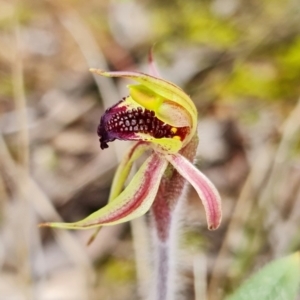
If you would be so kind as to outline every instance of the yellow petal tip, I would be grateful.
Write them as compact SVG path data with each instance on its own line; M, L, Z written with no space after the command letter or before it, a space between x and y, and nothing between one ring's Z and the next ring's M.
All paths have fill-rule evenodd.
M89 71L92 73L103 76L110 77L110 73L106 71L99 69L94 68L90 68Z
M52 223L40 223L42 224L38 224L39 229L40 228L45 227L52 227L51 224Z
M89 71L93 73L97 73L102 72L102 70L94 68L90 68Z

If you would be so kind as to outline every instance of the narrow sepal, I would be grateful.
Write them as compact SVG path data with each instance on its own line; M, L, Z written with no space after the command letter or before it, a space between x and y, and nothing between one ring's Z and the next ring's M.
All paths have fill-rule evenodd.
M161 179L166 169L168 162L162 157L159 154L153 153L143 164L124 191L113 201L109 202L106 206L80 221L72 223L46 223L39 225L42 227L44 226L67 229L86 229L95 228L101 226L119 224L136 218L146 213L150 208L156 196Z
M133 162L137 159L148 149L149 149L149 145L143 142L139 142L135 144L128 150L127 154L122 158L122 159L117 169L112 183L111 190L108 202L110 202L117 198L117 196L121 193L124 186L125 182L132 167Z
M146 143L142 142L138 142L131 147L126 154L122 159L118 167L114 176L112 184L109 198L108 203L112 201L117 198L117 196L121 193L124 186L125 182L132 167L133 162L141 156L149 147L150 146ZM88 240L87 245L90 245L95 239L99 232L101 228L102 227L98 227Z
M208 226L209 230L214 230L218 228L220 224L222 218L221 203L221 199L219 194L217 190L211 181L190 162L186 158L179 154L174 154L172 155L167 155L166 158L187 181L194 187L203 203L205 209Z
M158 78L160 78L160 75L153 58L153 48L152 46L148 54L149 73L149 74Z

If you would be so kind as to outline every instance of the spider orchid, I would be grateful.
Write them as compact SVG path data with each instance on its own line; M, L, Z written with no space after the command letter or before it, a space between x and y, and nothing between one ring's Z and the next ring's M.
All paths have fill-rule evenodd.
M219 226L221 219L221 200L218 192L209 179L192 164L198 142L196 129L197 125L197 111L193 102L178 86L159 77L136 72L108 72L97 69L91 69L90 71L99 75L107 77L115 77L131 79L139 84L129 85L129 95L107 110L101 118L97 131L100 138L100 149L108 148L108 144L116 139L133 141L135 142L124 157L117 170L112 184L110 197L107 205L84 219L74 223L45 223L40 225L59 228L72 229L87 229L102 226L112 225L128 221L141 216L148 212L155 200L161 195L162 201L168 201L163 195L164 181L173 178L174 185L177 177L181 177L174 189L184 188L179 183L187 180L195 189L204 206L209 230L214 230ZM145 153L150 153L149 157L143 163L128 185L124 188L125 182L135 160ZM152 208L158 210L157 216L164 218L162 205L156 208L154 204Z

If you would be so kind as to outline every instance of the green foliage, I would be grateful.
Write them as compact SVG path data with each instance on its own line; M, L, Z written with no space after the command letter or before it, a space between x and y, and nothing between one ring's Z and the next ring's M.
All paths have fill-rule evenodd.
M0 99L2 100L6 98L7 97L12 97L13 93L13 87L11 78L10 74L7 74L3 72L0 72L1 79L0 84Z
M287 74L288 78L292 79L296 78L300 76L300 58L299 54L300 44L300 37L297 37L294 41L293 43L292 43L277 55L277 61L281 70Z
M110 259L104 272L103 273L108 282L115 282L113 283L119 282L119 283L123 282L134 281L135 275L134 263L132 261L128 260L124 260Z
M300 278L300 261L299 252L289 256L275 261L267 265L254 275L247 281L231 296L225 299L228 300L291 300L295 299L299 288Z
M183 244L185 248L190 250L199 251L199 249L203 248L206 242L205 238L201 235L200 235L198 231L189 229L190 230L186 230L182 235L181 242L181 244Z
M268 98L272 98L276 97L275 72L272 65L262 63L251 63L237 64L234 69L228 80L222 82L219 87L219 90L223 97L231 97L236 98L243 97Z
M198 1L178 1L175 5L169 6L164 9L161 5L154 13L153 18L155 27L154 28L155 34L163 40L167 40L171 37L175 37L186 40L184 42L200 43L221 49L227 49L233 46L238 40L240 34L236 27L228 20L219 17L213 14L209 6L205 3Z
M300 58L299 54L300 44L300 37L296 37L293 42L280 49L275 56L275 60L277 64L279 72L279 76L277 84L279 88L280 94L283 97L298 97L300 90L299 86L300 76Z
M294 103L300 92L300 58L299 54L300 38L296 30L298 17L297 12L283 0L264 0L255 4L248 2L235 9L228 15L220 13L215 9L214 2L209 0L171 1L167 0L163 3L153 4L154 8L151 13L153 22L153 33L158 46L171 49L179 45L205 47L212 49L212 52L221 51L228 54L229 61L227 65L221 64L200 78L200 83L205 87L201 94L201 101L208 100L205 98L217 99L223 101L250 101L269 102ZM206 75L210 76L209 80L203 84Z

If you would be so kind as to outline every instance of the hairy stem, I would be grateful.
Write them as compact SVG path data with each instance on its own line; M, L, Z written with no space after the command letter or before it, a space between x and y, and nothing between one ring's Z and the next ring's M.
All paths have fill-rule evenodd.
M152 215L154 238L155 255L154 268L154 284L151 297L151 300L174 300L176 289L178 289L175 284L176 276L176 255L178 231L178 224L180 216L180 205L179 201L182 197L185 189L184 188L186 183L183 177L170 165L169 165L162 180L156 197L152 207ZM181 154L191 161L194 159L198 143L196 135L187 146L181 150Z
M171 213L172 218L170 220L168 234L164 240L160 240L160 235L157 235L158 231L154 230L156 235L154 240L155 242L155 262L154 269L155 267L154 280L155 280L154 284L155 290L154 289L155 296L152 295L151 299L160 300L171 300L175 299L176 290L177 292L180 287L176 284L177 268L176 256L177 242L178 231L177 230L178 227L177 220L178 222L176 210Z
M168 204L163 197L164 193L163 194L161 190L157 197L155 203L152 208L153 215L154 231L154 246L155 250L154 263L154 287L153 291L154 295L151 295L151 299L160 300L172 299L170 295L170 289L169 287L171 274L174 273L174 269L175 265L173 259L171 251L172 246L170 242L170 235L171 219L172 213L170 208Z
M163 300L167 299L168 287L168 276L170 269L170 259L169 248L167 244L165 243L158 243L157 248L157 261L156 272L157 282L156 299L159 300Z

